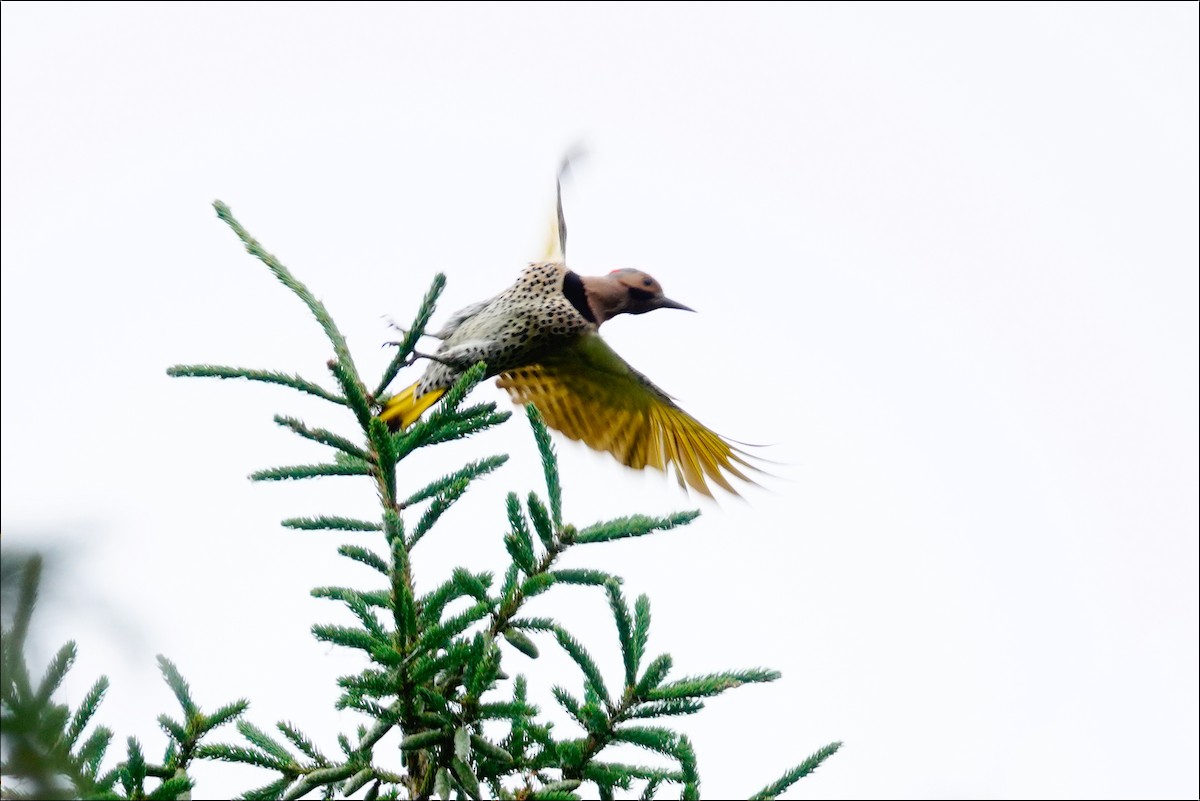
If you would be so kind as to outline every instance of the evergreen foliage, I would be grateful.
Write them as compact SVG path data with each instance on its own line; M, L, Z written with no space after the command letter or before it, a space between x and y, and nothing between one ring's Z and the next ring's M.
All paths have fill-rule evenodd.
M149 763L138 740L129 737L125 756L106 771L101 767L114 734L102 726L90 727L108 683L102 677L75 711L51 699L75 657L74 644L65 645L34 684L23 650L41 565L33 559L25 571L14 623L2 633L3 798L187 798L193 784L188 768L197 759L251 764L265 770L264 784L243 794L245 799L360 796L367 799L494 798L524 799L701 797L695 751L689 739L669 726L674 719L701 711L706 700L741 685L774 681L780 674L759 667L672 679L673 659L648 652L651 612L647 595L628 603L618 577L596 569L558 567L563 552L672 529L694 520L696 511L660 517L630 515L577 528L563 520L561 480L550 435L534 407L526 410L544 473L546 493L506 497L508 566L496 573L458 568L424 595L415 591L414 549L477 479L501 467L507 456L482 458L414 490L398 486L397 464L418 449L461 438L501 423L511 415L488 403L464 406L464 397L484 377L484 364L469 369L436 407L407 431L393 433L375 417L383 392L412 355L446 280L438 274L374 393L368 390L333 319L320 301L242 227L219 201L216 211L258 259L306 304L330 339L334 356L327 364L335 389L280 372L206 365L172 366L171 376L238 378L279 384L349 408L358 424L363 442L279 415L276 423L333 451L328 462L257 470L252 481L298 480L331 475L365 475L373 481L382 507L378 521L334 515L284 520L287 528L367 533L375 545L343 544L337 553L370 568L376 580L362 588L318 587L311 594L346 605L356 624L312 626L314 638L362 653L362 670L339 678L339 708L357 710L368 721L353 733L337 735L338 752L327 756L297 725L283 720L267 731L245 720L247 701L239 700L205 714L174 664L160 656L161 671L180 708L180 716L158 718L169 743L160 762ZM623 671L606 677L583 641L609 648L603 636L580 637L552 618L526 616L526 602L560 584L599 588L613 618ZM576 680L566 676L549 693L580 731L562 732L531 701L527 678L507 674L555 645L579 668ZM839 749L837 742L824 747L751 797L773 799ZM616 762L609 746L633 745L646 754L645 763ZM211 743L212 731L232 722L242 740ZM393 730L399 733L398 748L379 744Z

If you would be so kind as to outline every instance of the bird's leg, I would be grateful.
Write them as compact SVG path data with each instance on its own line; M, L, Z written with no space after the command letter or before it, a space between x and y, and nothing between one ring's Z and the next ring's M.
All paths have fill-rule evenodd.
M460 370L466 369L473 364L464 360L454 358L453 354L427 354L414 350L406 360L403 366L410 366L420 359L427 359ZM397 345L401 343L386 343Z
M474 363L461 358L455 358L453 353L441 354L427 354L414 349L409 354L402 364L401 368L411 366L421 359L428 359L459 370L465 370ZM382 343L381 347L399 347L407 343L399 341L390 341Z
M416 363L418 360L423 358L441 362L445 364L446 362L436 355L425 354L414 349L409 354L400 367L408 367ZM382 343L381 347L399 347L407 343L399 341L389 341Z
M485 339L478 339L458 343L450 347L444 346L435 354L430 355L426 354L414 353L418 358L426 358L460 371L466 370L495 350L495 343Z

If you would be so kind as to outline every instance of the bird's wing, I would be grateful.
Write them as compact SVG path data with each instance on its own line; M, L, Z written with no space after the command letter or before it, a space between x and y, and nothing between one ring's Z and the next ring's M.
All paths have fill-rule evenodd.
M483 301L477 302L463 308L453 313L450 318L437 332L428 334L433 337L445 340L452 336L463 323L476 316L500 296L496 296Z
M567 231L562 202L562 192L561 179L568 166L568 162L564 159L556 183L556 213L552 219L543 256L543 261L565 262L565 254Z
M551 223L546 246L543 253L543 261L560 262L565 262L567 230L562 200L562 184L564 177L569 175L573 165L583 156L585 151L580 144L576 144L564 156L560 164L556 179L556 211Z
M649 466L665 471L672 464L681 486L688 485L711 498L708 478L731 493L738 494L725 474L753 483L738 466L756 469L741 452L676 405L670 397L624 361L595 333L583 336L577 345L541 359L538 363L502 373L497 383L518 403L531 403L538 408L548 425L594 449L611 452L621 463L639 470Z

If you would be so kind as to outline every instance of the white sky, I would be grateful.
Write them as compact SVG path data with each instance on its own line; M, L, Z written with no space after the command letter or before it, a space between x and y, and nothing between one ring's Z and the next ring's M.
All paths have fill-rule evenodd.
M581 552L569 561L623 574L628 597L649 592L655 615L650 649L671 651L682 674L759 664L782 670L781 682L728 694L682 726L696 741L707 796L751 793L829 740L847 747L788 797L1197 797L1197 5L668 5L3 5L3 530L9 546L55 546L67 572L47 603L47 647L74 636L82 653L68 690L74 702L99 672L114 679L102 721L160 751L154 718L173 704L153 665L159 651L176 661L208 708L245 695L258 726L290 718L328 747L358 719L333 712L334 679L360 663L311 639L310 624L344 619L338 607L307 595L318 584L369 585L373 577L333 553L350 536L282 531L279 519L313 513L373 514L369 482L351 479L273 486L246 482L251 469L317 459L321 452L272 424L276 412L351 431L334 409L279 388L166 378L168 364L208 362L295 371L324 382L328 351L318 327L210 211L217 197L329 305L369 376L386 364L384 314L408 320L436 270L450 277L440 316L505 287L540 248L558 156L579 138L591 151L566 189L571 265L584 274L637 265L701 314L660 312L607 325L610 343L708 425L739 440L768 443L781 478L745 502L700 503L666 481L560 441L569 520L702 507L704 517L683 531ZM425 589L454 566L501 568L504 493L537 487L537 455L523 420L407 463L406 487L482 454L510 452L510 465L477 486L415 555ZM602 594L567 588L547 602L614 670L619 661ZM197 770L202 798L265 784L265 773L220 766ZM571 670L548 643L528 669L551 707L544 670Z

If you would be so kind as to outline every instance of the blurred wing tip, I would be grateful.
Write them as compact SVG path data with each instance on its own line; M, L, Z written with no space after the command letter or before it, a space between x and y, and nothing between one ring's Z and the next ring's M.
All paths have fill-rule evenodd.
M581 138L576 140L565 150L561 159L557 174L557 180L561 181L570 175L572 168L588 156L588 151L583 139Z

